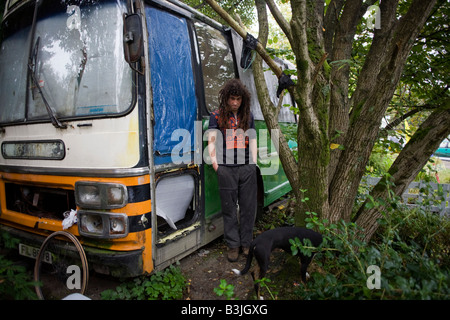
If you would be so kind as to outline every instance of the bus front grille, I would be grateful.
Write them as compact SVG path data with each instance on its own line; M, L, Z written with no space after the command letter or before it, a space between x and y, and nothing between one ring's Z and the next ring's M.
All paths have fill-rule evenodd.
M56 220L64 220L64 212L76 209L75 199L73 190L68 190L60 188L49 188L36 186L15 184L13 183L5 183L6 201L6 206L8 210L19 212L42 218L48 218Z

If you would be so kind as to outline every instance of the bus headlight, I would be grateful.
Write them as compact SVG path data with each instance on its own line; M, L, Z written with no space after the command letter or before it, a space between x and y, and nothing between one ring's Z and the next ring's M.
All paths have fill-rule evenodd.
M78 207L88 209L115 209L124 207L128 201L128 193L125 185L113 183L104 183L81 181L75 182L75 200Z
M127 236L128 232L128 218L126 214L120 213L111 213L79 210L77 213L78 217L78 227L80 235L88 237L112 239L110 238L119 238Z

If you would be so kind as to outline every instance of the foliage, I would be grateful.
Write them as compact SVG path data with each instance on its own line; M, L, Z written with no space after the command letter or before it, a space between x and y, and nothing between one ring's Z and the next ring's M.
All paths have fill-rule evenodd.
M318 250L315 259L315 268L310 267L311 277L308 282L307 286L300 286L297 291L298 297L302 299L349 299L353 300L366 299L450 299L450 288L448 280L450 269L448 261L448 256L450 224L448 219L420 211L398 210L395 214L387 215L379 221L382 228L375 239L369 243L362 242L357 236L361 230L353 223L341 222L329 225L327 220L320 220L315 213L309 213L308 227L322 230L324 241L319 248L313 248L309 245L296 241L292 241L293 248L300 250L305 254L311 254L312 250ZM380 270L380 288L369 289L370 273L369 266L377 266Z
M183 295L183 291L187 284L185 277L182 275L181 270L173 265L169 266L169 267L150 276L143 276L134 278L132 281L126 282L118 286L115 291L113 290L106 290L101 293L101 299L106 300L162 300L181 299Z
M9 233L5 232L0 232L0 247L3 247L9 249L15 248L19 243L20 240L11 236Z
M450 169L443 169L445 170L440 170L437 175L438 175L440 182L440 183L449 184L450 184Z
M259 284L261 289L266 289L269 294L272 300L276 300L278 292L274 291L272 292L270 284L271 280L269 278L263 277L263 278L255 280L255 284Z
M235 286L231 284L228 284L226 280L221 278L219 287L214 288L214 292L215 292L217 296L222 297L220 296L224 296L228 299L226 300L231 300L235 294L234 291Z
M17 264L9 260L4 256L0 254L0 300L33 300L37 298L34 289L35 282L32 281L32 277L30 273L28 273L25 267ZM12 248L17 244L18 240L12 237L7 233L0 233L0 247Z
M254 1L247 0L243 1L220 0L216 2L218 2L222 8L224 8L229 14L234 15L238 14L243 24L248 26L253 22L255 18ZM201 0L181 0L186 4L194 8L202 13L207 16L223 24L227 24L217 14L205 1Z
M367 165L366 168L366 175L375 176L377 177L381 176L387 172L395 159L390 151L390 147L386 148L386 145L382 143L376 143L373 150Z
M412 49L404 70L401 81L407 89L403 97L405 101L405 105L415 105L417 101L424 101L425 103L438 104L450 95L448 88L450 81L450 65L448 62L448 53L450 49L450 39L448 19L450 14L450 6L447 0L439 0L438 4L427 21L421 33L415 43Z
M15 264L14 262L7 259L4 256L0 255L0 299L5 300L33 300L37 298L34 289L34 283L31 276L27 271L25 267Z
M381 225L379 235L374 241L378 242L382 241L382 236L391 233L396 232L397 237L410 245L417 245L422 251L422 255L433 259L441 266L450 266L450 222L448 218L440 216L434 213L430 213L420 208L410 209L412 210L395 211L390 217L388 222L386 218L380 222ZM391 226L393 223L395 227L395 231Z
M231 284L228 284L226 280L221 278L219 287L214 288L214 291L216 295L220 297L225 296L228 300L237 299L233 297L236 295L235 294L234 290L235 286ZM269 283L272 281L264 276L263 278L255 280L255 283L259 284L262 291L264 288L269 294L272 300L276 299L277 292L271 290Z

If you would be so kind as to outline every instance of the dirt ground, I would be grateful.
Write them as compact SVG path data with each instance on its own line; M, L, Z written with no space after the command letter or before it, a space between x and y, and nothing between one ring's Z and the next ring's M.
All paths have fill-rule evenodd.
M234 286L234 291L233 299L244 300L250 300L255 299L252 276L248 273L242 276L238 276L231 271L234 268L241 270L245 266L246 258L240 255L238 261L232 263L227 260L226 253L226 246L222 237L184 258L180 261L178 266L181 270L187 281L188 285L183 298L187 300L221 300L226 299L224 296L220 297L214 292L214 288L219 287L221 279ZM266 277L272 280L268 284L271 295L265 288L261 292L266 300L277 299L290 299L292 292L298 284L300 273L299 263L297 258L278 250L273 252L271 260L270 269ZM109 289L115 289L121 282L113 277L91 274L89 280L88 288L85 295L94 300L100 300L102 291Z
M231 271L234 268L241 270L244 267L246 260L241 254L237 262L232 263L227 260L226 253L227 249L222 239L217 240L180 261L180 269L187 279L188 285L187 291L185 295L185 299L196 300L203 300L220 299L225 297L220 297L214 292L214 288L219 287L221 278L226 280L227 284L234 285L234 289L235 297L242 300L249 299L249 295L253 293L253 286L250 274L243 276L238 276Z
M188 288L184 299L199 300L208 300L227 299L224 297L220 297L214 292L214 288L219 287L221 279L234 286L234 292L233 299L244 300L250 300L255 299L255 295L252 276L248 273L242 276L238 276L231 271L234 268L242 270L246 262L246 258L240 254L238 261L232 263L227 260L226 253L227 248L223 240L220 239L180 261L180 267L188 282ZM297 257L294 257L279 250L275 250L272 255L271 259L270 268L266 277L271 280L267 284L270 292L266 289L262 289L261 293L266 300L277 299L290 299L293 291L298 284L300 276L300 265ZM253 263L257 263L254 259Z
M241 253L237 262L228 262L226 255L226 245L222 236L214 241L179 261L179 266L188 283L184 298L188 300L214 300L227 299L223 296L219 297L213 289L219 287L221 279L234 286L233 293L233 299L244 300L251 300L256 298L254 293L253 280L250 272L242 276L238 276L232 272L232 268L242 270L245 265L246 259ZM268 272L266 278L271 280L267 283L268 289L262 288L261 293L266 300L279 299L295 299L294 291L300 282L300 264L298 258L279 250L275 250L272 254ZM90 279L86 295L93 299L100 299L102 290L115 289L120 282L112 278L93 275ZM286 214L286 201L281 201L270 208L265 214L265 218L257 221L255 237L264 230L270 228L271 222Z
M240 255L238 262L230 263L226 257L226 247L222 238L220 238L179 261L178 267L180 268L187 281L188 285L183 298L190 300L207 300L226 299L215 295L214 288L219 287L220 279L225 279L227 283L235 286L234 293L236 298L243 300L250 299L253 292L253 283L250 275L238 276L231 271L232 268L242 269L245 264L245 258ZM84 294L95 301L101 299L101 292L108 289L114 289L122 282L111 277L94 274L90 276L87 292Z
M252 300L256 298L252 278L250 272L242 276L238 276L232 272L233 268L242 270L247 260L241 253L237 262L229 262L226 256L227 248L222 236L214 241L179 261L179 266L188 283L184 298L188 300L214 300L227 299L223 296L219 297L213 290L219 286L222 279L234 286L233 293L233 299L244 300ZM273 250L271 260L266 278L271 280L267 283L267 287L260 290L265 300L279 299L284 300L296 299L294 292L298 285L303 285L300 281L300 266L299 259L281 250ZM255 237L260 233L272 227L276 227L279 225L273 225L273 221L280 221L286 219L289 214L289 204L287 200L282 200L267 208L262 218L257 219ZM110 278L94 277L90 280L87 295L94 299L100 299L102 290L113 289L120 283ZM310 268L314 268L313 263ZM253 264L257 263L254 259Z

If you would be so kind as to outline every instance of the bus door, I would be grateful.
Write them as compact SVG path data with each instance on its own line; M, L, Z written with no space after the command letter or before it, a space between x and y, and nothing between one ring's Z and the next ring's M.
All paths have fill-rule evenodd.
M201 241L199 188L200 181L198 167L193 165L194 156L195 124L198 112L194 71L192 31L185 18L147 5L145 11L148 35L153 117L152 121L153 131L153 159L156 180L155 201L153 208L155 212L152 218L157 220L157 230L153 230L154 249L153 257L157 268L161 268L186 255L199 247Z

